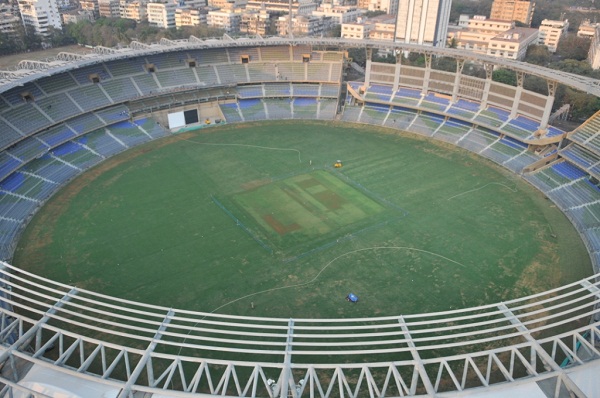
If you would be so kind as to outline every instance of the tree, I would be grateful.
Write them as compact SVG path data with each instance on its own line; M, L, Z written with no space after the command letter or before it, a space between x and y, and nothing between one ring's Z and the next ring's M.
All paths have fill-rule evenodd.
M23 39L25 49L29 51L42 49L42 43L43 41L41 36L36 32L34 27L30 25L25 25L25 33Z
M493 72L492 76L492 80L497 82L502 83L513 86L516 86L517 84L516 72L515 71L499 68Z
M325 32L324 36L327 37L341 37L341 24L334 24L330 29Z
M530 63L538 65L544 65L542 66L548 65L552 57L552 55L548 49L545 45L532 45L527 48L526 55L524 61Z
M575 34L570 34L561 39L559 43L557 48L556 55L564 59L568 59L583 60L587 58L588 53L591 43L589 39L585 38L579 37Z

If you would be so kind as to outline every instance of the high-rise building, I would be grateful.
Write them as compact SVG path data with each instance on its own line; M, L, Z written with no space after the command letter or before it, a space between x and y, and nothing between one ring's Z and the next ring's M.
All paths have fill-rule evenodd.
M103 17L114 18L120 18L120 0L98 0L99 15Z
M513 21L518 21L530 27L531 23L535 7L535 3L533 1L525 0L493 0L490 18L493 19Z
M396 41L400 42L444 47L446 43L450 11L452 0L400 0L398 6L398 10L396 32Z
M396 14L398 7L399 0L357 0L357 7L361 9L372 11L384 11L389 14Z
M152 2L147 4L147 17L148 21L151 26L155 26L161 28L173 28L176 26L175 19L175 13L177 6L176 2Z
M18 3L21 16L24 26L30 26L34 28L37 34L43 36L47 36L51 33L47 30L51 27L57 29L62 29L62 24L56 0L19 0Z
M568 20L561 21L551 20L544 19L541 24L539 28L539 32L538 43L547 46L549 51L553 53L556 52L560 39L566 35L569 25Z
M131 1L125 0L120 0L119 6L120 18L132 19L139 23L139 22L147 20L147 7L146 0L135 0Z

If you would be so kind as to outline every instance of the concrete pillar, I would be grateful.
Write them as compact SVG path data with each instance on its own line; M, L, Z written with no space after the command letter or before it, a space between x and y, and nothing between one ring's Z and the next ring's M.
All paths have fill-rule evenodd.
M432 54L425 54L425 67L423 83L422 88L422 95L426 95L428 91L430 79L432 62Z
M558 85L558 81L547 80L548 91L548 95L546 103L542 117L540 123L540 129L544 134L547 130L550 116L551 116L552 108L554 103L556 91Z
M480 109L485 109L487 106L488 99L492 81L493 69L494 66L491 64L486 64L488 63L484 64L484 65L486 76L486 78L482 95L481 104Z
M461 78L463 69L464 68L465 60L460 59L456 59L457 66L456 69L455 79L454 84L452 98L452 103L457 102L458 98L460 83Z
M524 72L517 72L517 85L514 99L513 104L511 111L510 118L514 118L517 116L518 112L518 106L520 102L521 96L523 89L524 76L525 76Z
M372 60L372 54L373 50L371 47L367 47L366 50L366 58L365 79L365 89L369 87L370 85L370 78L372 63L371 58Z
M402 61L402 54L400 53L399 52L396 56L395 73L394 77L393 90L395 92L397 91L399 87L401 71Z

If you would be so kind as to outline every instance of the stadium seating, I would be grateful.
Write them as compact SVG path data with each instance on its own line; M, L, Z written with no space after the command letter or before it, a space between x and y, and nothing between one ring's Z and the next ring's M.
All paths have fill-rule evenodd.
M75 140L79 143L82 138L86 138L83 143L97 153L105 157L109 157L114 155L127 149L127 147L108 134L104 128L102 128L85 135L86 136Z
M323 120L332 120L335 118L337 109L337 99L329 99L321 98L319 102L319 108L317 118Z
M146 95L158 92L159 88L156 80L154 79L153 74L147 73L149 74L137 75L132 78L135 85L142 94L142 95Z
M124 121L113 124L107 128L108 133L121 143L125 144L128 148L129 147L135 146L148 141L152 138L146 133L139 129L138 126L128 121Z
M237 89L237 93L240 98L260 98L264 96L265 96L262 85L247 85L245 86L238 86Z
M67 73L63 73L54 76L41 79L36 82L36 83L45 93L49 95L49 94L69 89L77 86L76 82L71 75Z
M261 61L290 61L290 47L286 46L282 47L270 46L268 47L261 47L260 50L261 57Z
M239 109L245 121L258 120L264 120L267 116L263 102L259 99L247 99L245 100L239 100Z
M197 85L198 81L195 74L193 69L188 68L186 69L178 69L176 73L172 71L162 71L160 70L155 73L156 77L163 88L172 87L188 86Z
M53 147L61 144L73 138L77 135L68 125L64 124L59 124L48 129L40 133L36 134L35 137L43 142L49 147Z
M89 85L78 88L69 90L68 94L80 108L86 111L92 110L107 106L111 104L111 100L108 98L99 85ZM54 120L64 120L62 119L57 119L53 117Z
M423 112L418 114L412 123L408 128L411 132L431 137L438 129L444 121L443 117L438 115L425 113Z
M393 90L391 86L373 85L368 87L364 95L365 99L384 101L389 102L393 94Z
M22 94L27 93L33 96L34 99L39 99L45 96L35 83L26 83L23 87L19 87L9 90L1 95L5 101L13 106L22 105L25 101Z
M127 78L115 79L100 83L101 86L104 90L109 96L112 101L116 103L137 97L139 95L137 90L130 77L125 77Z
M224 116L226 121L231 123L234 122L239 122L244 120L238 107L238 103L227 103L225 104L220 104L220 108Z
M114 77L127 76L135 74L144 73L145 71L143 65L145 64L136 58L122 59L124 60L113 61L105 63L106 68L110 73Z
M423 97L419 105L422 108L429 109L437 111L442 112L448 107L450 103L450 99L446 97L433 93L429 93Z
M318 108L318 104L316 98L300 98L296 97L292 104L292 111L294 119L313 119L317 113Z
M6 150L7 153L25 163L47 152L49 148L47 144L40 140L35 137L29 139L23 140Z
M67 119L70 117L80 114L82 111L67 93L59 93L35 102L35 106L36 106L55 122L59 122ZM44 126L51 124L46 118L42 119L40 118L40 123Z
M291 97L291 88L290 83L271 83L264 85L264 89L265 97Z
M106 70L103 64L97 64L91 66L75 69L70 72L73 77L78 84L82 85L86 85L91 83L92 81L89 76L97 75L100 81L106 80L111 78L110 74Z
M291 102L289 99L264 99L263 101L267 110L269 120L270 119L292 119Z
M50 124L51 122L47 117L43 115L37 107L32 104L22 104L24 105L9 109L2 114L2 116L6 121L19 130L23 135L28 135ZM62 105L58 106L62 108Z
M21 139L23 137L20 133L10 126L3 120L0 117L0 130L3 134L0 134L0 149L5 148Z
M365 123L378 125L382 125L387 117L390 110L390 105L370 104L366 104L362 112L358 121Z
M472 127L471 123L456 120L449 119L442 124L435 134L435 138L438 139L455 144L461 139L470 131Z

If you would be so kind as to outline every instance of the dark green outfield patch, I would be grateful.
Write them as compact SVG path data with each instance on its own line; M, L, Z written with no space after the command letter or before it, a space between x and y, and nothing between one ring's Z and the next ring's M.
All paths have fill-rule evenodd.
M295 121L230 125L169 137L131 150L101 164L66 186L35 216L22 237L14 259L15 265L57 280L102 293L170 307L248 315L284 317L356 317L426 312L498 302L551 288L591 274L590 258L573 227L547 198L514 175L469 152L390 130L344 124ZM349 305L344 299L350 291L361 297L357 305ZM344 162L343 169L331 169L338 158ZM219 207L215 198L230 214ZM257 240L273 250L266 250Z

